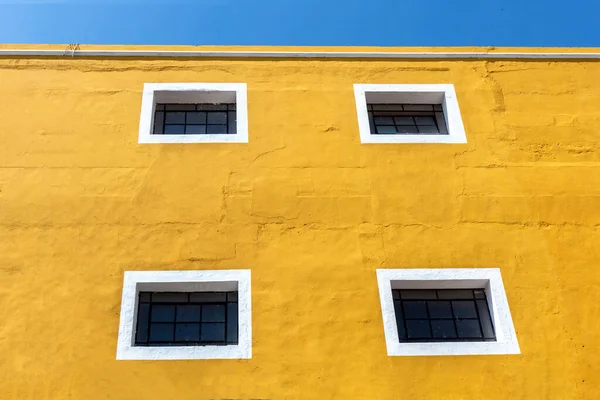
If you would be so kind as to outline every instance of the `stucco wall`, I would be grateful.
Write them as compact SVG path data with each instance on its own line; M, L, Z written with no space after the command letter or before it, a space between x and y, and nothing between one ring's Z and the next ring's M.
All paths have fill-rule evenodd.
M502 61L390 61L67 59L0 59L0 399L361 399L595 399L599 397L600 259L600 62ZM253 358L249 360L115 361L122 278L124 270L220 269L247 268L252 270L253 322ZM375 268L500 267L522 353L510 356L433 357L387 357L385 348ZM248 82L250 143L246 144L140 145L136 142L143 82ZM454 83L469 143L464 145L360 145L353 91L353 83Z

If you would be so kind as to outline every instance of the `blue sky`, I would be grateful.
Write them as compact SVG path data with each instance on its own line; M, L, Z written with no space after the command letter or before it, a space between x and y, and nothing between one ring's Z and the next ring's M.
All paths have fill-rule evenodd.
M559 47L600 46L600 0L343 0L48 0L0 0L0 43L152 44L227 45L364 45L387 46L546 46Z

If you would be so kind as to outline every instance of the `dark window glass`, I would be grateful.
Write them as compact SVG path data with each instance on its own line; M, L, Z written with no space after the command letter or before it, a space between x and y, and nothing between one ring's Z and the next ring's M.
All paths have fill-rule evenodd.
M431 338L431 330L429 320L406 320L407 331L408 335L408 339L427 339Z
M139 298L137 327L135 345L140 346L205 345L225 345L238 343L238 307L237 292L139 292Z
M372 134L383 135L422 134L448 134L442 107L441 105L421 104L368 104L367 108L369 115L370 126Z
M403 301L404 314L406 319L428 319L427 307L427 303L424 301Z
M433 338L440 339L456 339L457 337L455 325L454 321L450 320L432 320L431 323Z
M236 109L235 104L229 103L227 104L157 104L155 108L153 134L236 134Z
M392 293L400 342L437 342L460 341L492 341L496 340L485 291L481 289L441 289L413 290L393 289Z

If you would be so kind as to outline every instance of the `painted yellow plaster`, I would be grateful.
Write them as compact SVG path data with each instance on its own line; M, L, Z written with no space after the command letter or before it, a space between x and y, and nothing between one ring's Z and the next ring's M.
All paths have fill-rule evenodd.
M274 399L415 400L600 399L600 311L600 62L486 61L218 60L24 58L0 58L0 399L49 399ZM249 360L115 361L115 356L123 270L251 268L253 280L253 358ZM385 348L375 269L417 267L501 267L522 354L507 356L440 357L387 357ZM146 82L199 82L248 82L250 143L241 144L137 145L142 83ZM360 145L353 93L353 83L454 83L469 142L464 145Z

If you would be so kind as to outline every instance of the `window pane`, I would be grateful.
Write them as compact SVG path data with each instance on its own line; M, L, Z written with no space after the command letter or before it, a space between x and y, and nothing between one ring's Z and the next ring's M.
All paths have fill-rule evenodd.
M139 305L138 312L138 317L136 337L136 342L147 342L148 338L148 331L149 317L150 305L145 303Z
M166 104L165 107L166 110L173 110L182 111L191 110L195 110L196 107L195 104Z
M189 124L206 124L207 117L206 112L189 112L188 114L187 112L186 123Z
M404 309L403 309L405 317L406 318L424 319L428 318L426 303L425 301L404 301L403 304Z
M183 112L166 112L165 115L166 120L165 120L167 124L181 124L185 123L185 113Z
M429 301L428 304L429 310L429 314L431 318L453 318L451 306L449 301Z
M406 331L404 325L404 318L402 310L402 306L401 301L396 300L398 301L394 301L394 305L396 316L396 321L398 333L399 338L401 341L406 339Z
M414 133L418 133L418 130L416 126L398 126L398 132L401 133L411 134Z
M439 132L437 126L419 126L418 129L419 133L426 134L439 134Z
M406 320L406 324L407 328L408 338L413 339L427 339L431 338L431 332L430 325L428 320Z
M438 290L438 297L441 299L472 299L473 297L473 290L453 289L447 289L443 290Z
M185 133L188 134L205 134L206 132L206 126L204 125L188 125L187 124Z
M211 112L207 114L207 123L210 124L226 124L227 122L227 113L225 112Z
M200 315L201 305L177 305L177 316L176 318L177 322L200 322Z
M237 302L238 298L238 293L236 292L231 292L227 293L227 301L230 302Z
M148 292L140 292L139 295L139 302L150 302L151 296L152 295Z
M227 104L198 104L198 110L211 111L227 110Z
M372 108L370 109L377 111L403 111L403 105L399 104L373 104L369 106Z
M454 313L457 318L476 318L478 317L474 301L452 301L452 305Z
M228 131L227 133L231 134L235 134L237 131L237 123L236 112L231 110L228 114Z
M152 302L186 302L188 299L188 294L184 292L156 292L152 294Z
M396 127L394 126L376 126L376 130L377 134L393 134L397 133Z
M398 125L415 125L415 124L412 117L395 117L394 120L395 124Z
M200 335L200 323L187 323L185 324L177 324L175 330L175 341L199 341Z
M401 298L406 300L409 299L433 299L431 300L437 299L436 292L435 290L402 290L400 291L401 295Z
M226 302L226 293L220 292L205 292L203 293L192 293L190 296L190 301L193 302Z
M225 323L211 323L209 324L203 323L201 327L201 341L207 341L212 342L221 341L225 341Z
M227 125L207 125L207 134L227 134Z
M202 308L202 322L225 322L225 305L218 305L204 305Z
M227 306L227 343L238 343L238 307L237 303L229 303Z
M487 339L495 339L495 334L492 322L490 316L488 305L485 300L477 300L476 302L480 318L481 326L483 330L483 336Z
M162 112L157 112L155 113L154 124L154 129L153 133L156 134L161 134L163 133L164 113Z
M174 328L173 324L151 324L150 329L150 341L157 342L172 342L174 337Z
M435 121L433 117L425 116L418 116L414 117L417 125L431 125L435 126Z
M433 105L429 104L407 104L405 105L404 106L404 110L407 111L433 111Z
M164 134L184 134L185 130L185 125L166 125L164 130Z
M478 338L482 338L482 334L479 326L479 322L476 320L457 320L456 323L459 338L469 338L474 339Z
M374 119L374 121L376 125L394 125L394 120L392 117L384 116L375 116Z
M432 320L431 323L432 329L432 333L434 338L440 338L444 339L457 338L457 336L454 321L452 320Z
M173 322L175 319L175 305L153 305L151 309L151 322Z

